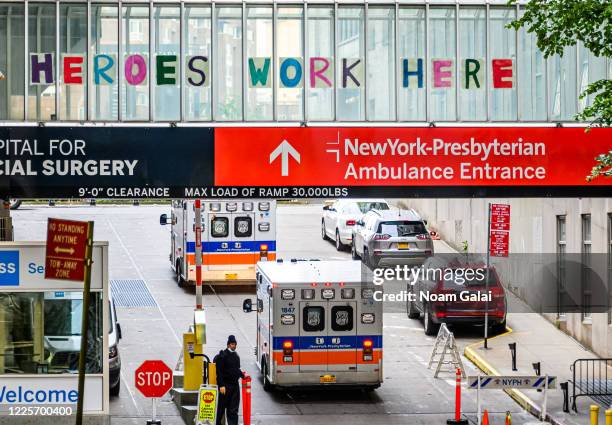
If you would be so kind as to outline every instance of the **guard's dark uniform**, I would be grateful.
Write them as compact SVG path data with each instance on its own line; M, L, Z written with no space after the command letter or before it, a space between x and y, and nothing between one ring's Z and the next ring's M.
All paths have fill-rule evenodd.
M219 393L219 399L217 415L217 425L222 425L221 420L225 412L228 425L238 425L238 414L240 402L240 393L239 380L243 374L240 368L240 359L236 351L233 352L226 348L219 357L216 364L217 372L217 383L219 388L225 387L226 391L225 395Z

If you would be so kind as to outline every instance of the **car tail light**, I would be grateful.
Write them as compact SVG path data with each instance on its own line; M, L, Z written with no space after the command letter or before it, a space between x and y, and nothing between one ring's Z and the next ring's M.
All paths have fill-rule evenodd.
M366 361L372 361L373 359L373 341L368 339L367 339L363 341L363 360Z
M376 240L387 240L391 238L392 237L388 234L375 234L373 239Z
M356 220L347 220L346 222L346 226L354 226L356 224Z
M430 240L431 238L432 237L428 234L420 234L415 237L419 240Z
M286 362L293 362L293 341L289 340L285 340L283 343L283 361Z

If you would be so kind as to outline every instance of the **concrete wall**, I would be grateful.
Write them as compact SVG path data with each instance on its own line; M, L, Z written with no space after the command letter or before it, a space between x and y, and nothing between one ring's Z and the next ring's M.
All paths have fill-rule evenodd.
M414 208L427 220L431 229L438 231L445 240L459 250L467 240L470 252L482 253L486 252L487 235L487 203L492 202L506 203L511 205L510 253L557 253L557 215L566 215L566 253L580 253L582 243L581 214L591 214L592 253L610 253L612 248L609 244L609 220L608 215L612 213L612 198L553 198L539 198L511 199L497 198L495 199L406 199L397 201L397 206ZM580 313L571 313L560 319L554 314L544 314L547 318L602 357L612 357L612 326L608 325L607 313L593 313L591 320L583 320ZM521 270L505 271L502 277L506 285L520 287L530 271L528 266Z

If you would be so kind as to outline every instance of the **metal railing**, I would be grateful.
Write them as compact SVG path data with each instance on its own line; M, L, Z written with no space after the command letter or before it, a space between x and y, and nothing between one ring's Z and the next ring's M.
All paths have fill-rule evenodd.
M597 358L575 360L570 368L572 371L572 409L577 412L576 401L578 397L584 396L589 397L601 404L608 406L612 400L612 362L612 358L597 359Z

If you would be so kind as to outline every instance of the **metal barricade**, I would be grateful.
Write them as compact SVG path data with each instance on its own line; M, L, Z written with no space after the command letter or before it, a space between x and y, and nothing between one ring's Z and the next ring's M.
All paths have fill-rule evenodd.
M572 409L577 412L576 401L578 397L586 396L591 398L605 407L612 405L612 369L608 370L612 365L612 358L604 358L602 359L592 358L590 359L578 359L571 365L572 375Z

